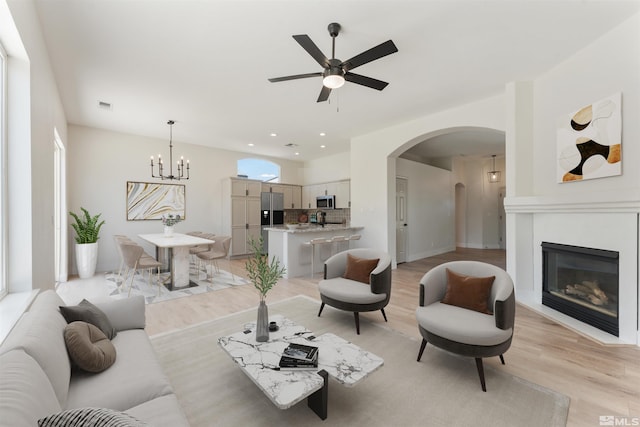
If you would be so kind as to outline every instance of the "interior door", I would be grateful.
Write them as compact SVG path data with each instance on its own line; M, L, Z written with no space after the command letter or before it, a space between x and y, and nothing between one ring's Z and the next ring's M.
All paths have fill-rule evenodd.
M405 178L401 178L397 177L396 180L396 262L399 264L407 261L407 230L408 226L407 217L407 194L408 180Z

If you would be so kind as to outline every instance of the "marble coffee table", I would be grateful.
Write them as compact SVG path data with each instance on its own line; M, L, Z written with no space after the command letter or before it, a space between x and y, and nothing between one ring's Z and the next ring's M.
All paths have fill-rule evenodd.
M270 316L269 321L275 321L279 327L278 331L270 333L269 342L255 342L255 322L244 325L243 331L219 338L218 342L221 347L279 409L288 409L307 397L309 407L323 420L327 418L328 376L332 377L339 383L348 387L354 386L383 365L383 359L331 333L314 336L313 332L280 315ZM319 347L318 370L279 370L278 365L283 351L291 342L312 345Z

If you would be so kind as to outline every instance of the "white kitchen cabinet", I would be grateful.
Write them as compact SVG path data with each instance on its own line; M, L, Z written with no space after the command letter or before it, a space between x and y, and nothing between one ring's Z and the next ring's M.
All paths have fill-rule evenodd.
M350 180L341 181L337 182L335 194L336 200L336 208L341 209L350 208Z
M303 208L302 201L302 187L297 185L295 185L291 187L292 196L291 194L292 207L294 209L299 209Z
M262 190L262 182L253 180L242 179L238 179L230 178L231 193L231 197L236 196L259 197Z
M262 191L267 192L284 193L284 209L299 209L303 208L302 201L302 187L298 185L284 184L278 184L262 183Z
M284 209L302 209L302 191L300 186L292 185L285 185L283 189L284 195Z
M231 256L250 254L250 246L247 244L250 238L258 239L261 234L261 222L260 211L261 201L260 194L262 190L262 182L253 180L230 178L223 185L223 229L228 231L232 238L230 253Z
M302 198L303 202L303 208L308 209L316 209L316 197L330 195L336 195L336 208L350 208L350 180L344 180L342 181L338 181L304 186L302 190L303 194Z
M313 194L313 190L312 187L314 186L303 186L302 191L302 208L305 209L313 209L316 207L316 203L315 194Z

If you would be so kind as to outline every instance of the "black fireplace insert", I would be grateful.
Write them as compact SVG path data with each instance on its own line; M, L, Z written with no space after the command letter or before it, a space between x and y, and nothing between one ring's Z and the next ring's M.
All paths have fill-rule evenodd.
M542 304L613 335L619 336L618 303L619 275L619 253L615 251L566 245L546 242L542 242L543 279Z

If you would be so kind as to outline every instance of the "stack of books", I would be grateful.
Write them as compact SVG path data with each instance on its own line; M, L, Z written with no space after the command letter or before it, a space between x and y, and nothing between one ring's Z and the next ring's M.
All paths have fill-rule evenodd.
M318 347L311 346L303 344L291 343L284 350L279 363L279 369L284 370L290 369L301 370L305 369L312 370L317 369L318 365Z

